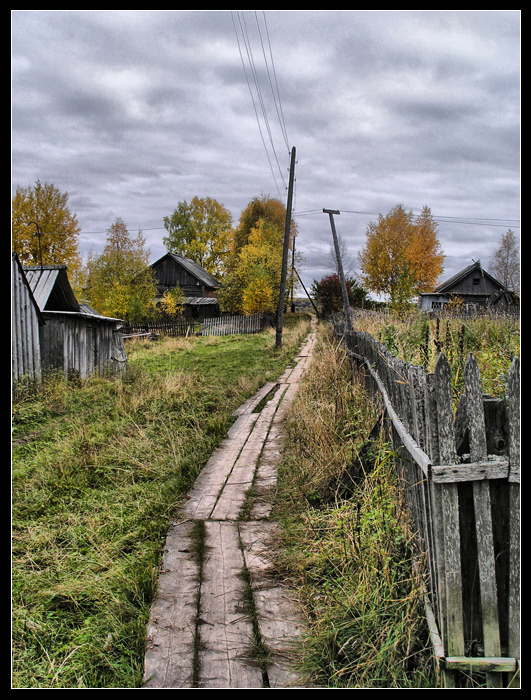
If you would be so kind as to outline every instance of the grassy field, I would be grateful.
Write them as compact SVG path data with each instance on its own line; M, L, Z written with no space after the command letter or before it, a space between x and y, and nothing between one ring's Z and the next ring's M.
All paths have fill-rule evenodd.
M251 336L130 341L128 371L123 379L99 377L83 382L50 377L39 394L21 393L13 400L12 565L13 688L137 688L142 679L145 627L156 586L162 546L170 522L179 516L179 504L234 419L230 413L265 382L277 379L309 330L309 321L287 315L282 349L276 349L274 330ZM278 554L280 570L304 603L311 632L304 645L302 663L311 683L330 688L436 688L423 612L421 588L412 568L409 542L393 476L393 454L386 443L367 439L378 418L362 389L351 378L324 324L320 326L313 367L290 410L275 514L284 526ZM482 320L441 327L419 315L404 319L368 315L355 327L369 331L403 359L431 367L439 349L450 354L457 391L462 358L471 350L481 363L485 392L504 396L504 379L514 353L519 355L519 325L508 321L494 327Z
M50 376L38 394L20 392L13 401L12 500L12 688L136 688L142 681L145 627L156 586L162 546L172 518L177 517L180 502L233 421L231 412L266 381L278 378L309 330L308 319L286 317L282 348L276 348L274 330L255 335L214 338L162 339L156 342L134 341L128 345L128 372L123 379L97 377L81 382Z

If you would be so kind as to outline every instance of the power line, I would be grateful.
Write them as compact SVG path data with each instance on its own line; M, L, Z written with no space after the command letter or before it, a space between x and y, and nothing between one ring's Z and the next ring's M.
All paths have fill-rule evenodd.
M258 102L273 154L285 189L287 188L282 169L280 165L275 147L271 128L254 58L248 30L243 12L236 11L242 39L241 44L233 11L231 11L232 18L240 56L247 84L251 98L262 142L279 196L281 195L260 121L257 103ZM257 15L255 10L255 16L267 73L277 114L279 118L281 131L287 144L287 135L284 122L280 115L283 114L280 102L280 96L277 83L277 91L276 96L270 73ZM258 98L255 100L249 77L250 72ZM249 72L246 66L242 49L243 43L249 66ZM270 54L272 59L271 43L269 42ZM266 26L267 35L269 40L269 33ZM274 75L276 83L276 71ZM272 60L272 69L274 68Z
M286 147L288 151L290 150L288 136L283 111L274 62L271 44L265 11L262 11L263 13L264 24L267 38L272 69L278 102L278 106L275 96L275 91L271 82L271 79L268 68L268 75L275 105L276 108L281 130L283 134ZM264 58L267 68L267 61L264 50ZM257 23L261 40L261 35L257 17ZM255 16L257 16L255 10Z
M520 228L519 219L489 218L479 218L436 215L432 215L432 219L438 223L457 223L461 224L499 227ZM342 209L341 213L369 216L379 216L382 212L370 211L366 211L346 210ZM294 212L294 216L303 216L323 213L321 209L312 209L299 212ZM413 215L417 218L421 215ZM496 222L506 222L504 223L494 223Z

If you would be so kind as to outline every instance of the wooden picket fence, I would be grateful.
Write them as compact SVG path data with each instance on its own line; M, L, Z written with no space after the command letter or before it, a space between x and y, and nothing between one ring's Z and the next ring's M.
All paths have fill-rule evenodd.
M415 535L417 564L422 567L426 585L425 606L437 667L441 671L446 687L466 687L470 676L493 688L519 687L520 645L520 362L515 357L509 373L507 402L482 395L480 373L474 357L469 353L465 367L465 389L454 412L450 367L444 353L439 355L434 372L426 374L421 367L403 362L367 333L346 330L344 323L334 323L335 334L343 338L354 369L364 377L367 388L382 404L396 456L396 467L411 529Z
M207 336L215 336L256 333L264 329L269 322L269 318L263 314L254 314L252 315L224 316L217 318L205 319L202 326L202 335Z
M141 321L124 323L121 331L124 338L127 338L144 335L154 335L183 336L192 335L195 330L195 326L200 325L182 317L174 320L164 321L147 320Z

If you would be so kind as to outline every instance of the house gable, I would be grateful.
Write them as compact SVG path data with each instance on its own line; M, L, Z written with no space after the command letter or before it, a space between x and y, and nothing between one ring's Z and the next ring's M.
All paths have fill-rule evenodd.
M485 306L509 293L507 288L481 267L480 260L465 268L435 288L433 292L420 294L420 305L423 310L440 310L450 301L457 298L467 305L476 305Z
M49 265L44 267L36 266L25 266L24 271L27 280L38 306L41 311L54 311L79 312L80 308L67 276L67 269L65 265Z
M434 292L438 294L452 294L462 296L490 296L491 294L507 290L502 284L481 267L480 260L472 264L435 288Z
M151 265L155 275L159 296L163 295L165 291L170 291L178 285L186 297L205 297L214 296L217 289L221 286L219 281L217 280L200 265L189 259L174 253L168 253Z

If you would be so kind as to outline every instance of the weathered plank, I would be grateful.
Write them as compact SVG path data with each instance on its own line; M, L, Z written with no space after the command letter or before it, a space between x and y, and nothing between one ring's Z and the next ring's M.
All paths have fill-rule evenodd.
M445 615L446 627L443 629L445 648L450 656L464 656L465 647L464 643L461 560L458 490L456 484L445 484L441 489L441 513L443 525L444 573L444 598L446 606ZM454 441L451 378L450 368L444 355L440 354L435 367L435 399L437 410L437 423L439 458L444 463L453 463L457 461ZM454 677L447 673L445 677L447 685L451 686L455 681Z
M234 520L238 518L248 490L252 485L258 460L262 451L275 412L282 397L282 392L278 391L266 405L259 415L251 432L235 462L228 476L210 517L214 519Z
M193 553L192 538L193 523L185 522L175 526L169 531L166 541L162 567L159 579L157 597L151 609L147 630L147 641L145 657L144 688L192 688L194 679L193 661L195 638L199 566Z
M473 488L477 546L483 632L483 641L485 656L494 657L501 655L501 649L499 627L495 560L490 489L489 481L473 481ZM467 400L466 407L471 460L475 462L487 458L487 446L480 373L474 357L470 353L466 361L464 371ZM497 674L487 674L487 681L491 687L501 687L501 677Z
M245 413L238 417L220 446L209 459L188 495L188 499L184 506L184 517L199 519L206 519L210 517L228 477L249 438L259 414Z
M306 628L305 622L300 608L275 574L271 553L273 549L273 540L278 526L272 522L242 522L239 527L246 567L250 574L255 608L257 616L260 638L268 653L267 683L270 688L282 688L295 687L301 685L301 677L295 667L295 648Z
M434 483L454 483L485 480L507 479L509 472L509 464L508 460L496 460L476 463L468 463L453 465L439 465L431 467L430 473Z
M508 602L508 650L510 655L520 659L520 482L520 362L518 358L514 358L508 377L509 393L508 407L510 432L509 447L510 473L509 477L510 487L510 515L509 530L510 552ZM514 679L511 687L520 687L519 677Z
M236 416L246 413L251 413L266 396L273 390L276 385L274 382L266 382L255 394L233 411Z
M251 662L254 639L252 620L246 609L244 583L241 576L244 564L236 523L229 522L207 521L205 525L205 555L203 563L203 580L201 588L199 624L200 642L198 688L263 688L261 669Z

